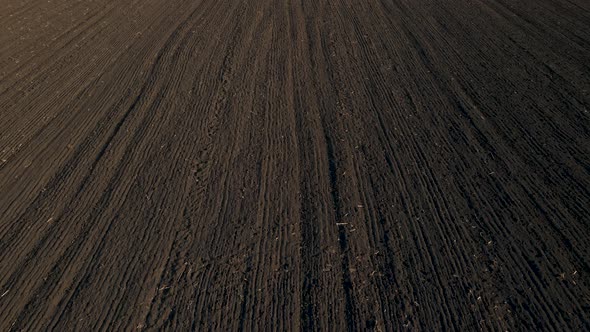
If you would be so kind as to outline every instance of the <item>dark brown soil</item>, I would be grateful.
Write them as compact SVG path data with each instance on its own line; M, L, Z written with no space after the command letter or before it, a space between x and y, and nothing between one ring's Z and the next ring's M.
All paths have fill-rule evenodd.
M0 330L134 330L138 329L211 330L426 330L590 330L590 3L586 0L365 0L188 0L174 1L152 0L7 0L0 3Z

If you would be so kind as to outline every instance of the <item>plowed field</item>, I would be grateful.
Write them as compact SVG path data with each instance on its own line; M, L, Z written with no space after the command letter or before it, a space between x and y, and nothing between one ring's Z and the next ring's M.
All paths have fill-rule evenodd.
M583 0L284 0L47 0L4 0L0 2L0 330L244 330L425 331L448 330L590 330L590 2Z

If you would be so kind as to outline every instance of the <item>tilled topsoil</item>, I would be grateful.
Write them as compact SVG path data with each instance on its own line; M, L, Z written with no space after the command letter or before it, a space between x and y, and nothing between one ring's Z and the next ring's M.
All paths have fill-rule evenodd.
M0 2L0 330L295 330L425 330L590 330L590 2L583 0L285 0L77 0L8 0Z

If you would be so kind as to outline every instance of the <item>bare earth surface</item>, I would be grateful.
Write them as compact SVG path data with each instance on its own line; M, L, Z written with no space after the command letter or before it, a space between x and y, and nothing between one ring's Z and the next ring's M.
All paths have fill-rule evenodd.
M137 329L220 330L583 330L590 330L590 7L587 0L279 0L4 0L0 2L0 330L133 330Z

